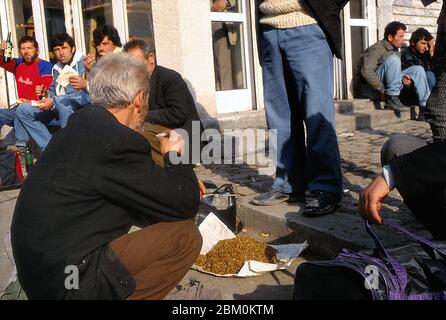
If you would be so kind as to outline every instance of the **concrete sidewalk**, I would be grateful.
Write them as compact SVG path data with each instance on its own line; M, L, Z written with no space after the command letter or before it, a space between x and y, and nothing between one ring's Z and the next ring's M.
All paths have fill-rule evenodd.
M274 177L258 174L259 167L244 165L223 165L201 166L195 170L200 180L210 180L219 185L226 183L233 184L237 193L237 217L244 224L247 231L269 243L298 242L308 241L310 246L288 271L269 273L259 277L244 279L221 279L191 270L184 279L183 284L190 279L200 280L208 286L220 288L228 298L239 299L290 299L292 295L294 272L298 265L307 259L311 260L335 256L343 246L354 249L374 247L365 231L363 221L356 213L359 192L370 183L375 174L380 171L379 152L382 145L394 133L407 133L427 138L431 135L428 124L421 122L405 121L388 125L384 127L346 133L339 135L345 191L340 210L335 214L313 219L304 218L300 213L301 209L299 205L284 204L273 207L258 207L250 205L249 201L253 196L270 188ZM395 190L386 201L383 210L384 218L391 217L409 229L422 235L429 236L426 230L415 220L402 202L399 194ZM18 191L0 192L0 239L2 243L9 228ZM384 227L378 227L377 232L387 247L407 243L406 238ZM0 291L9 277L12 270L10 262L3 248L3 244L0 244Z

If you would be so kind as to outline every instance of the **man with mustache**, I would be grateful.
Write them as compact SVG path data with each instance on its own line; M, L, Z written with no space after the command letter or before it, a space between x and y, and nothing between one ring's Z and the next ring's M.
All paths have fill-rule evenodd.
M43 60L38 57L40 52L38 43L33 37L25 36L20 39L18 46L21 58L14 58L8 63L3 63L3 53L6 46L5 42L2 42L2 49L0 57L0 67L15 75L18 97L21 103L31 103L32 100L41 100L36 91L36 87L41 86L49 89L53 79L51 71L52 67L50 62ZM9 147L14 151L18 149L15 147L25 148L29 137L21 122L17 119L16 114L17 107L13 108L0 110L0 130L3 125L14 126L16 142L14 146Z
M40 149L44 150L52 136L47 126L65 127L71 114L90 103L90 98L86 89L77 90L73 88L67 79L63 81L63 75L68 72L83 78L85 71L83 60L83 55L76 51L75 41L72 37L65 33L54 36L52 40L51 46L58 62L53 68L52 71L54 78L48 92L44 86L36 86L36 94L44 97L39 104L26 104L19 106L16 112L18 118ZM64 73L63 70L71 70Z

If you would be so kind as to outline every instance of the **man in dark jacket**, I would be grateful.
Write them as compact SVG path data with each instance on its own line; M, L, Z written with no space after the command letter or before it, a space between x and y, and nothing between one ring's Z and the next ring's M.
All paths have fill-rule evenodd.
M28 176L21 191L14 213L11 232L13 252L18 272L18 278L27 295L31 299L161 299L179 283L199 255L202 239L192 219L197 213L200 196L199 183L190 165L173 165L170 159L177 156L185 146L181 136L172 132L160 142L166 165L164 169L157 167L150 158L150 145L141 134L147 110L149 76L145 64L123 53L103 56L92 70L90 77L92 106L86 107L71 116L66 127L56 134ZM128 234L132 225L141 226L141 230Z
M152 154L156 162L162 165L162 158L159 152L159 145L156 135L167 129L183 129L187 137L184 137L187 143L186 152L193 165L200 161L200 144L202 125L196 107L194 100L185 81L179 73L175 71L162 66L157 65L154 47L139 39L134 39L125 44L124 51L144 62L146 64L150 77L150 84L149 113L146 120L145 130L144 134L150 142L152 146Z
M383 172L377 176L374 180L360 195L359 211L369 222L381 224L382 220L379 213L384 200L394 188L398 190L409 208L420 222L428 229L437 240L446 240L446 142L437 141L431 144L427 144L418 138L405 135L399 135L390 140L383 146L382 155Z
M433 43L434 39L431 33L427 30L423 28L419 28L413 32L410 39L410 45L402 49L401 54L401 59L402 69L405 70L413 66L421 66L424 68L429 85L431 92L436 83L435 75L432 70L434 47Z
M341 59L342 43L340 12L348 1L292 0L283 1L273 0L257 1L259 11L260 53L263 72L265 108L269 128L277 131L277 146L276 151L277 159L276 178L271 191L253 198L252 203L256 205L273 205L286 201L292 202L303 200L304 194L308 189L304 213L307 217L315 217L334 212L341 200L342 188L342 180L339 148L335 128L335 112L333 98L333 53Z

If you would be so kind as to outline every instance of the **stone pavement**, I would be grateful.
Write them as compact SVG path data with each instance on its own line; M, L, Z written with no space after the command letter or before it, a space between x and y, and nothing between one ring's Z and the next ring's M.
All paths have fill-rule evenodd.
M295 268L304 261L333 255L342 247L362 248L372 246L363 229L363 225L356 213L359 192L370 182L376 173L380 171L380 147L392 134L404 132L426 138L430 136L429 126L425 123L413 121L407 121L388 125L379 129L370 129L340 134L339 138L341 151L345 193L342 202L341 208L336 214L316 219L305 219L298 213L301 207L284 204L275 208L254 208L246 203L253 195L269 189L273 180L272 176L258 175L258 167L245 165L220 165L200 166L195 170L200 180L210 180L217 184L232 183L236 186L239 219L244 223L248 233L255 235L266 242L300 242L308 239L310 246L288 271L280 271L253 278L241 279L224 279L206 275L192 270L187 274L183 281L184 284L190 279L196 279L208 286L220 288L228 299L290 299L292 295ZM415 221L401 201L400 195L395 191L386 201L383 211L385 217L391 215L408 228L419 233L426 234L425 230ZM17 191L0 192L0 242L2 242L9 229ZM10 274L11 266L1 243L0 243L0 290ZM380 234L387 244L399 244L402 238L395 233L381 230Z
M273 181L273 176L258 175L258 167L245 165L218 165L202 166L196 169L196 173L201 180L210 180L217 184L233 183L237 192L237 217L249 228L264 233L271 234L273 239L287 241L309 241L311 248L318 254L326 256L332 256L345 246L356 249L373 247L373 243L365 232L362 219L356 214L359 192L370 183L375 175L380 172L380 150L385 141L391 136L398 133L406 133L426 138L430 137L430 129L427 123L408 120L400 123L393 124L377 129L368 129L340 134L339 139L342 159L343 181L345 193L340 208L336 214L314 219L305 218L300 213L301 205L291 205L287 203L272 207L258 207L249 204L249 200L257 193L269 190ZM382 211L384 218L391 216L396 221L412 230L424 235L431 236L413 218L396 190L387 199ZM403 244L407 239L391 231L384 226L378 228L377 232L388 246ZM398 214L392 213L398 210Z

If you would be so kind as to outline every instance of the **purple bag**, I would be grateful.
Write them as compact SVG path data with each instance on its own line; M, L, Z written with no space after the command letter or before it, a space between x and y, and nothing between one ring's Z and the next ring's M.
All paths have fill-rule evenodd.
M446 300L446 252L437 245L410 232L396 224L386 221L385 224L403 233L416 241L419 245L413 245L391 249L392 256L382 244L368 223L366 223L366 230L376 243L376 248L372 254L352 251L344 248L334 260L310 262L306 262L299 266L296 272L294 294L293 298L299 300Z

